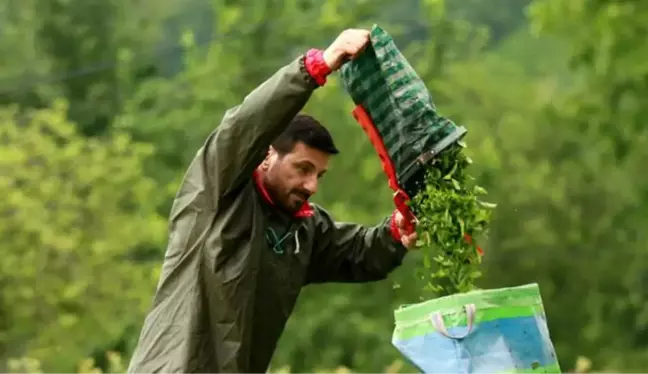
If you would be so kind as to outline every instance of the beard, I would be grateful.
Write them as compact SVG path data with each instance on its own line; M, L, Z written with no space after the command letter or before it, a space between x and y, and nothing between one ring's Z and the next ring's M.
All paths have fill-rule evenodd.
M295 211L299 210L305 203L307 203L310 197L310 194L306 191L299 189L294 189L289 192L289 198L293 205L294 204Z
M273 197L278 205L284 210L292 214L296 213L308 200L311 194L300 189L292 189L285 192L279 192L277 198Z
M264 186L274 203L282 210L290 214L296 213L309 199L311 195L308 191L298 188L283 188L276 184L265 174L263 181Z

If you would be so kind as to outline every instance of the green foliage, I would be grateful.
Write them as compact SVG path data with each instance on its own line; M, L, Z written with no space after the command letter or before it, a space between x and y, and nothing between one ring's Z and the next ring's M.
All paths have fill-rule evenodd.
M481 259L477 243L473 238L487 234L492 204L479 201L477 196L486 194L486 190L473 182L474 178L467 174L467 169L473 161L462 152L466 145L459 141L433 159L428 167L424 189L413 199L412 204L418 216L417 230L422 242L423 264L419 274L427 283L425 289L435 295L449 295L475 290L475 281L482 275L478 269Z
M170 54L168 45L162 53L155 50L162 38L160 26L175 9L174 0L164 0L139 4L124 0L95 1L75 0L52 0L44 3L36 0L6 2L0 5L0 14L7 17L3 20L3 37L0 43L0 54L9 57L0 62L4 87L0 87L0 103L18 104L24 107L43 108L61 97L66 97L69 104L69 116L84 135L96 135L109 131L114 116L121 111L124 99L128 97L134 84L156 72L158 53Z
M460 18L468 21L472 24L480 24L487 27L490 37L490 43L494 44L505 40L517 31L524 28L525 20L523 15L527 6L533 1L530 0L465 0L461 2L448 2L449 13L451 16Z
M150 299L149 293L157 275L154 267L135 261L132 250L139 246L158 246L164 237L165 224L154 212L147 197L155 192L155 183L142 175L142 160L150 152L150 148L132 142L126 133L116 133L106 140L89 140L77 134L75 126L66 119L67 104L60 102L51 108L22 112L12 108L0 109L0 193L4 197L1 209L0 238L3 242L0 278L5 287L0 295L0 312L2 327L0 346L5 356L17 356L27 349L32 357L43 361L46 367L64 370L67 366L58 366L55 362L71 362L90 353L87 340L99 345L120 336L124 324L141 318Z

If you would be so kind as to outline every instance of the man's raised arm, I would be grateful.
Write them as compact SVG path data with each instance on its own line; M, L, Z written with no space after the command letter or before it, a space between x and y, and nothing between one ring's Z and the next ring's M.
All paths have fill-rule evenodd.
M196 156L187 174L185 188L180 194L196 194L196 189L207 194L211 205L234 191L252 176L253 171L262 161L270 145L284 130L290 122L306 104L314 90L325 83L328 74L339 69L346 60L354 58L361 53L369 42L369 31L350 29L343 31L324 52L312 49L307 53L282 68L248 95L241 104L227 111L221 123L210 135Z
M204 187L212 202L217 201L238 188L246 179L251 177L254 170L263 159L270 145L308 101L313 91L318 85L307 69L307 64L318 64L317 55L314 51L302 56L285 66L245 97L242 103L226 112L220 125L212 132L199 152L192 166L194 181Z

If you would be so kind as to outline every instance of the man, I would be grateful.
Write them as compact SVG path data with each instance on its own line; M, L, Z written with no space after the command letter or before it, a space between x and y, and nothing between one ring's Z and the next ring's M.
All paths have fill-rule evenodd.
M319 179L326 171L330 155L338 152L327 130L311 117L298 114L316 88L324 84L328 74L339 69L344 62L359 55L369 42L369 32L364 30L345 30L325 52L313 50L284 67L246 97L240 105L228 111L223 120L196 155L177 194L170 216L170 237L159 284L152 308L146 320L128 372L155 372L265 372L286 322L303 285L326 282L369 282L383 279L400 264L407 248L413 245L416 235L402 235L402 216L396 213L375 228L335 222L325 210L307 201L317 190Z

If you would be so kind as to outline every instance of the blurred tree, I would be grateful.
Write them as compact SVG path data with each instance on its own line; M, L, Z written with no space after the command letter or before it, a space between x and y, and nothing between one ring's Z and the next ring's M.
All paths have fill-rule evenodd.
M579 78L577 85L561 100L550 107L550 120L558 126L570 128L571 136L556 154L568 157L581 174L579 182L570 183L570 198L581 208L573 215L579 224L580 239L569 248L579 260L586 257L587 261L571 260L581 266L588 281L580 305L587 315L587 319L574 321L582 330L576 345L587 355L595 356L594 368L622 370L644 370L648 362L642 353L648 346L648 294L645 287L648 258L645 227L648 223L648 180L643 172L645 162L648 158L648 130L644 123L648 111L643 103L648 92L648 67L645 63L648 51L644 41L647 34L648 7L642 2L628 2L581 0L567 4L550 0L538 0L533 9L535 32L562 37L571 47L570 65ZM565 297L577 289L564 289Z
M3 16L3 37L0 43L0 54L9 57L0 62L0 103L19 104L24 107L45 107L58 97L65 96L70 104L70 117L85 135L98 135L108 130L113 118L121 109L122 102L128 97L135 83L156 73L158 56L173 53L173 46L166 45L164 51L158 51L156 47L160 40L163 22L173 13L177 2L173 0L138 2L119 0L50 0L46 2L26 0L21 2L7 1L0 4L0 12Z
M20 112L14 107L0 109L0 192L2 196L0 238L3 243L0 276L3 291L0 295L0 360L28 353L30 357L43 361L43 367L50 371L63 371L72 369L78 359L89 354L93 346L107 342L121 334L123 325L135 319L141 319L151 298L149 292L155 283L158 268L132 261L128 249L141 245L159 245L164 238L165 223L158 218L147 197L155 192L155 183L142 175L142 159L150 152L150 148L133 143L125 133L115 133L106 141L86 140L77 133L73 124L66 118L67 104L57 101L52 108Z
M472 24L485 26L489 31L490 37L488 42L494 45L505 39L513 33L526 26L526 21L525 12L527 7L533 0L466 0L459 2L448 2L448 12L451 17L465 20Z

